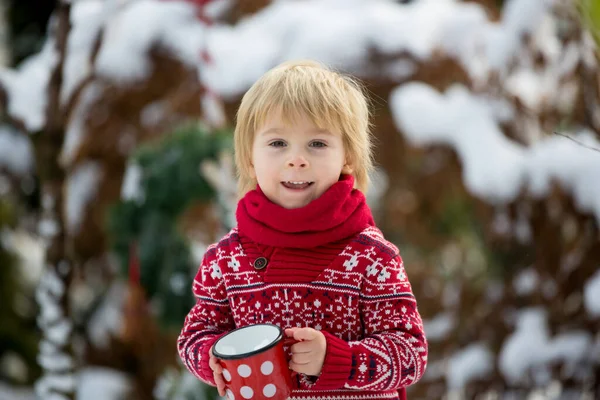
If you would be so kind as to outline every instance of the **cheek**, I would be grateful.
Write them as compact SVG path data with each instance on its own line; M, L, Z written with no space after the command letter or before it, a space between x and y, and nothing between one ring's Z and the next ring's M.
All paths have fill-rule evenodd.
M254 160L253 169L254 179L260 180L272 174L273 166L269 167L269 163L262 158L259 157Z

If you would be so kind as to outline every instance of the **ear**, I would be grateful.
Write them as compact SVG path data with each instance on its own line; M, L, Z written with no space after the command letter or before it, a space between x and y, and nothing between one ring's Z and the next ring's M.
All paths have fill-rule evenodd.
M352 162L351 161L349 158L346 158L345 163L343 166L341 173L344 174L348 175L352 174L353 170Z

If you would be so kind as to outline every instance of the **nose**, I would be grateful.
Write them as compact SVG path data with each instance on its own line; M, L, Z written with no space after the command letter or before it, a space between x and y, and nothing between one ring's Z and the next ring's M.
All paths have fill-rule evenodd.
M308 166L308 162L306 158L300 154L297 154L293 156L288 160L288 166L292 168L305 168Z

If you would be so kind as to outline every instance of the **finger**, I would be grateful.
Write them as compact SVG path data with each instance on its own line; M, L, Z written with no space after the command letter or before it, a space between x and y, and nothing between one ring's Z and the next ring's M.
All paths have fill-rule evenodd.
M307 328L292 328L293 330L293 338L297 340L313 340L317 338L319 334L319 332L311 328L305 327Z
M221 374L223 371L223 369L221 365L215 357L209 359L209 367L215 372Z
M301 365L306 365L310 363L314 357L311 357L310 353L302 353L300 354L293 354L291 358L291 360L294 364Z
M308 375L316 375L315 371L315 367L310 364L298 364L292 361L290 361L289 366L290 369L298 373L300 373Z
M296 343L290 347L291 352L294 353L307 353L311 352L315 350L314 343L315 342L307 341L302 341L297 343Z
M225 383L224 379L222 375L217 373L213 373L214 378L217 389L220 396L225 396Z
M294 331L300 328L288 328L284 330L285 335L288 337L294 337Z

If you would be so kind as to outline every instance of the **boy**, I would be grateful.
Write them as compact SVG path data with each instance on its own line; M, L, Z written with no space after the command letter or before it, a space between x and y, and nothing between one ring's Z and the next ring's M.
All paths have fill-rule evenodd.
M198 301L186 318L178 343L179 354L187 368L201 380L217 387L221 396L226 392L221 368L212 355L211 347L218 338L234 328L257 323L273 323L284 329L287 335L301 341L291 346L290 369L298 373L291 399L405 399L405 387L418 381L424 373L427 361L427 345L416 303L397 248L385 239L375 225L364 196L372 163L368 104L360 88L354 81L313 62L289 62L274 68L253 85L243 98L238 112L234 143L241 199L236 212L238 226L207 250L193 286Z

